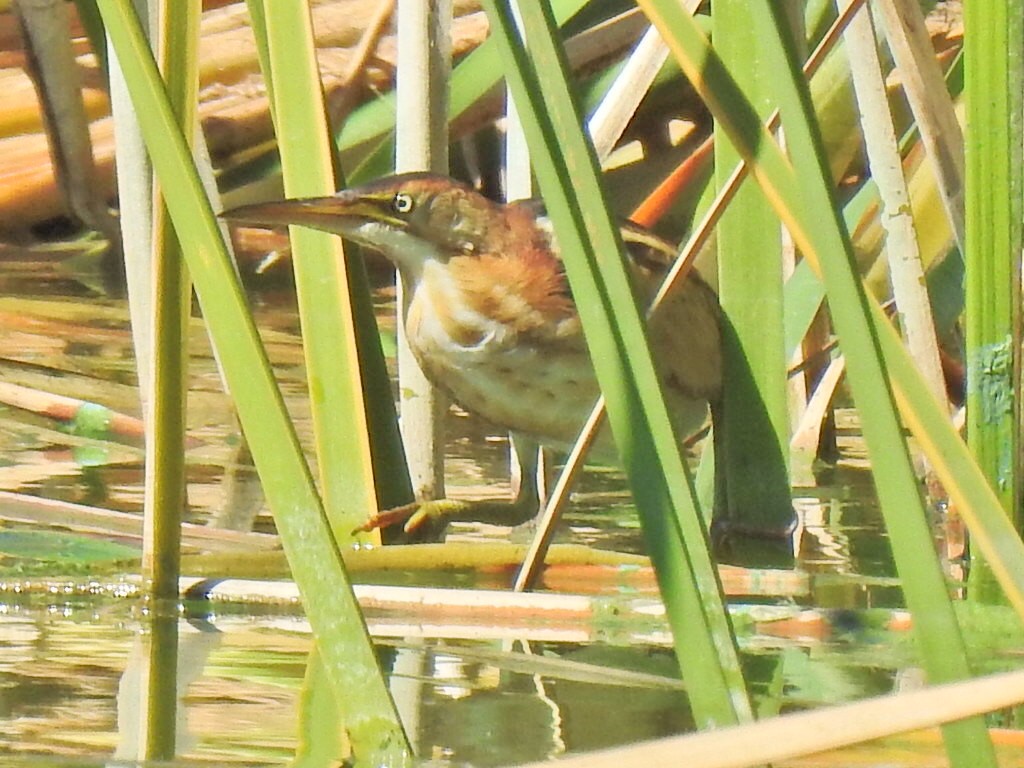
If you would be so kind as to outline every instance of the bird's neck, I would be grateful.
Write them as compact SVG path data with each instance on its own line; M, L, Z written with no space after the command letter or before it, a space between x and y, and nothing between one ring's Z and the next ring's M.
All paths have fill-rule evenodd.
M387 255L398 265L408 298L416 303L415 328L408 328L411 340L417 331L436 337L447 335L457 344L464 346L478 344L484 339L494 343L522 333L556 333L567 322L576 322L576 316L561 262L554 250L550 232L534 207L522 204L503 207L503 214L484 230L484 234L467 250L443 253L439 247L428 240L406 235L407 241L403 244L399 235L393 236Z
M370 221L359 225L355 230L348 233L351 238L380 252L396 266L406 288L411 289L420 281L425 264L443 262L445 258L438 244L431 240L406 233L376 222Z

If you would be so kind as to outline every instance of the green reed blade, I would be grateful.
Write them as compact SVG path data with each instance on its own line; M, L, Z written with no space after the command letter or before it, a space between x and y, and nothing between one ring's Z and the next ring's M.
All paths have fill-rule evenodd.
M375 391L387 392L387 405L392 403L387 380L371 382L359 366L358 337L377 340L376 321L362 313L358 317L348 289L350 277L339 237L303 227L291 227L292 259L301 321L319 475L324 503L335 536L341 545L353 540L353 532L377 507L366 394ZM308 9L303 4L263 2L261 10L267 24L257 32L266 38L267 81L271 83L272 109L282 160L286 197L330 196L336 189L333 160ZM401 486L402 468L396 466L391 482ZM355 327L360 320L365 325L361 331ZM389 422L395 423L392 404ZM409 495L395 503L410 501Z
M777 92L788 140L800 148L791 166L759 122L756 114L692 21L669 0L641 0L641 4L662 32L684 70L737 147L805 255L820 262L833 319L847 363L848 378L859 408L863 433L873 461L875 481L908 604L915 617L916 636L931 682L947 681L969 676L962 640L933 545L923 503L879 353L879 341L868 322L869 303L858 278L849 239L836 210L831 182L804 79L798 67L786 24L772 2L752 3L753 20L771 42L766 47L766 64L776 72ZM977 718L945 728L953 762L967 765L968 757L983 764L995 764L984 722Z
M997 579L1018 613L1024 617L1024 546L978 466L971 459L967 448L952 426L948 417L933 398L923 396L928 390L891 326L882 321L881 310L875 305L871 318L885 350L885 368L892 379L901 414L971 531L972 541L991 563ZM780 216L785 220L802 251L811 258L806 264L814 265L815 252L812 240L797 217L799 200L794 197L792 207L784 204L788 198L772 198ZM690 52L676 37L668 37L674 52L686 62L701 61L710 54L705 40ZM681 30L685 19L678 19L667 6L668 16L659 15L662 6L647 9L664 33L666 29ZM756 135L736 133L736 140L746 146L747 157L753 157L752 144L764 149L769 145L759 142ZM788 343L796 344L799 329L809 319L809 310L801 319L794 318L792 331L787 331ZM716 83L719 90L733 87L727 79ZM780 183L770 185L772 189L785 188L788 182L782 178ZM764 164L757 168L758 173L766 175ZM784 169L784 165L772 161L772 165Z
M632 487L674 636L678 656L697 722L705 728L752 718L720 585L708 551L706 531L696 505L692 482L676 444L625 264L617 227L611 222L601 189L596 159L581 126L550 11L543 3L519 5L529 56L523 48L508 1L488 0L485 4L499 48L507 64L505 72L526 132L539 185L558 233L566 267L607 406L609 422Z
M143 34L129 0L100 0L99 7L125 76L156 173L164 188L168 211L182 245L210 333L239 414L258 471L330 679L345 711L346 728L361 757L375 764L404 765L410 758L409 746L379 667L341 558L258 335L187 146L178 128Z
M814 240L828 295L829 307L847 363L847 376L857 404L862 431L871 456L873 475L908 607L915 617L915 636L930 683L947 682L971 676L966 653L941 566L933 546L926 511L882 361L880 342L869 322L870 305L857 274L850 241L838 215L829 174L805 83L797 68L784 20L774 7L758 3L755 17L773 36L775 56L769 61L780 74L788 69L789 77L778 78L778 96L787 136L802 151L793 153L793 165L802 187L804 207L801 212L808 220L808 230ZM995 765L994 751L982 717L944 726L943 731L951 762L955 765Z
M727 417L715 428L725 430L724 466L716 466L716 472L724 472L728 483L728 509L714 511L720 519L767 532L785 530L793 516L788 469L789 447L789 421L783 323L783 276L782 227L771 206L756 185L743 184L722 216L717 231L720 300L727 319L723 347L724 374L723 409ZM764 120L773 112L774 73L765 66L760 29L750 23L748 0L723 0L714 4L712 18L716 47L730 71L744 82L746 91ZM725 185L739 156L718 125L715 146L715 164L718 186Z
M1019 3L967 4L964 8L965 35L964 48L969 132L965 136L966 172L966 219L965 223L966 289L965 322L967 369L967 443L1019 532L1024 529L1021 506L1020 382L1022 217L1024 213L1024 159L1022 155L1022 97L1024 62L1024 16ZM995 598L989 564L973 558L969 582L971 597L986 600Z
M886 367L891 377L903 418L949 494L952 504L968 525L973 549L983 555L1012 606L1024 618L1024 544L978 464L973 459L967 446L951 425L948 416L934 397L928 396L929 391L895 331L885 318L880 308L874 306L871 319L883 346Z

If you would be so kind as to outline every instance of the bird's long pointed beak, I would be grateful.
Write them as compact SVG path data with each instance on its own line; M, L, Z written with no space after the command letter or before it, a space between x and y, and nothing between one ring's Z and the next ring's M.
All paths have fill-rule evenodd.
M293 225L302 225L342 235L369 218L365 205L357 198L346 198L342 196L276 201L242 206L223 212L222 217L233 222L253 225L266 228Z

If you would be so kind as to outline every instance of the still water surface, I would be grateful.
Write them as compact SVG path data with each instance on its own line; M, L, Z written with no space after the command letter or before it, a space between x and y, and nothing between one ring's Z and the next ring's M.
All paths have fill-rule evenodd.
M0 594L0 755L32 765L90 765L137 758L141 680L153 638L176 627L179 662L176 755L182 765L279 765L296 757L337 754L337 728L306 665L313 643L296 608L187 604L182 615L156 624L135 598L114 597L118 576L97 577L99 595L32 589L46 575L28 560L3 552L7 590ZM663 628L644 641L561 639L527 631L518 638L482 627L473 637L445 637L412 631L399 637L380 628L378 653L418 755L437 764L503 765L682 732L692 726ZM805 525L797 566L816 577L810 594L767 603L842 609L803 630L782 630L738 620L744 661L759 707L783 709L844 701L891 690L914 672L914 656L905 632L887 632L852 609L889 609L901 606L888 549L857 440L846 429L839 437L845 460L799 502ZM0 380L88 400L131 414L139 412L125 301L98 288L99 282L23 251L0 250ZM74 502L139 515L142 503L143 457L137 439L101 440L75 436L47 417L0 405L0 490ZM199 321L193 323L189 413L189 521L223 528L272 531L270 519ZM638 523L619 472L595 467L583 480L559 540L628 552L643 551ZM299 333L289 286L266 281L251 285L251 304L299 433L308 446L310 437ZM454 410L449 417L448 468L452 495L507 494L505 438L498 431ZM525 533L491 526L462 525L452 535L468 542L521 539ZM385 334L389 332L392 295L378 275L377 303ZM80 587L93 578L86 565L64 580ZM33 528L23 522L8 524L13 532ZM642 673L618 678L609 669ZM446 586L436 573L429 585Z

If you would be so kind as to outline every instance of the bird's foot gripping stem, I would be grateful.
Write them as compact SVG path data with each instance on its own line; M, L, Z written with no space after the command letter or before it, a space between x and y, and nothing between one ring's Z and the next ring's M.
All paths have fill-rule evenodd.
M487 523L497 525L515 526L532 519L536 512L536 505L527 510L522 509L523 505L512 501L496 500L467 500L439 499L411 503L372 514L355 532L365 532L377 529L390 528L401 525L404 533L417 539L438 537L448 523L459 521Z
M436 525L445 525L453 519L460 519L465 510L472 502L443 499L414 502L374 513L360 526L353 532L363 532L394 527L400 525L406 534L422 533L425 528L432 528Z

